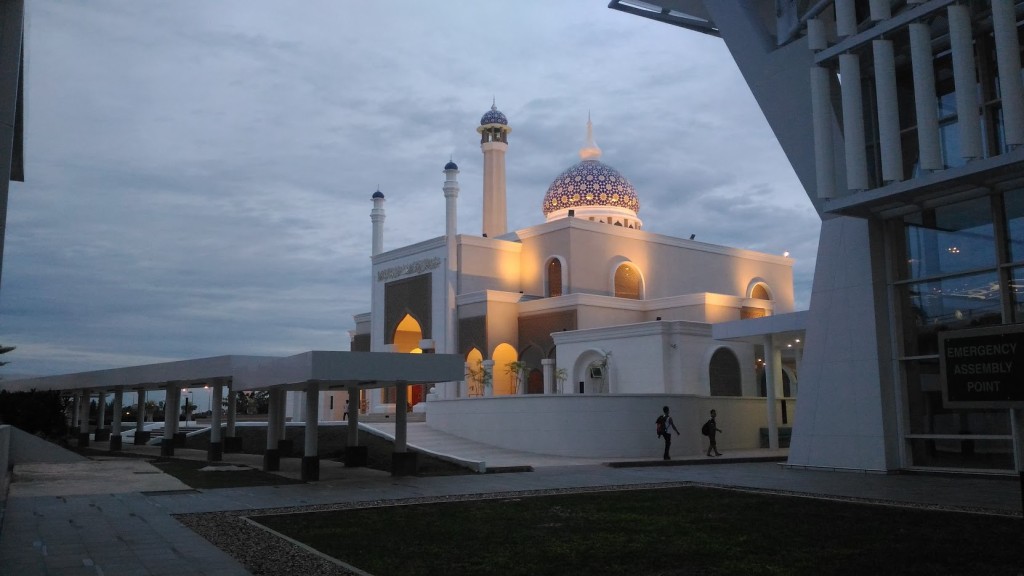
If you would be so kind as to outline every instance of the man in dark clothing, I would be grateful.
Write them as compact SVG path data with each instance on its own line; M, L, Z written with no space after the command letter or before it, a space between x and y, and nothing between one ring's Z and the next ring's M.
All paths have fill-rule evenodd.
M671 443L671 435L670 428L675 431L678 436L679 432L669 414L669 406L663 406L663 413L662 417L663 421L660 434L664 439L664 449L663 460L670 460L669 454Z
M710 457L713 456L719 456L722 454L717 450L716 439L716 434L721 432L721 430L717 429L716 420L716 411L711 409L710 414L711 418L706 425L710 443L706 454Z

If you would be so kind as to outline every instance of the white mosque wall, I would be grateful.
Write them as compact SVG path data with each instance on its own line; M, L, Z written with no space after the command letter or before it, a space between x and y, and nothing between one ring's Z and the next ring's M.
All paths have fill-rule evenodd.
M751 450L760 448L760 428L766 428L767 406L764 398L711 398L692 395L635 394L625 395L578 394L574 395L533 395L492 397L431 401L427 413L427 426L468 439L509 449L560 456L598 458L659 458L662 452L664 442L655 435L655 420L667 404L680 435L674 435L671 454L675 457L699 455L707 450L707 439L699 433L712 408L718 411L717 424L723 432L717 438L720 451ZM782 426L781 416L777 416L777 425Z
M567 218L516 232L523 245L522 268L536 270L530 274L524 273L524 292L544 295L543 267L551 256L563 256L568 267L568 286L563 286L564 292L612 295L614 271L623 261L634 264L644 279L644 299L655 299L702 292L746 296L753 280L758 279L769 287L777 313L793 311L792 260L785 257L721 246L571 218Z
M520 283L520 258L521 244L504 240L463 235L458 236L459 247L459 294L466 294L489 290L503 291L517 293L521 290Z

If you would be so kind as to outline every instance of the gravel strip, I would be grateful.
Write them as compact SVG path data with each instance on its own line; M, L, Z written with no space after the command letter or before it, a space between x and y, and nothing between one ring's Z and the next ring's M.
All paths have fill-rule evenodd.
M257 511L249 510L174 515L176 519L233 557L255 576L306 576L310 574L329 576L358 576L359 573L350 571L307 550L254 525L245 519L273 515L330 511L449 502L504 499L551 495L684 487L697 487L732 490L755 493L819 499L885 506L1012 517L1020 517L1021 514L984 509L934 504L917 504L887 500L815 494L782 490L733 487L695 482L673 482L669 483L622 485L506 492L366 501L265 509Z

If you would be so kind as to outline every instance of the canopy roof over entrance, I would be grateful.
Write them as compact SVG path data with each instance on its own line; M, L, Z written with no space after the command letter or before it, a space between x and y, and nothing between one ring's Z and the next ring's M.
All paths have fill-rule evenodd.
M238 391L282 386L306 389L309 383L317 383L320 388L376 388L401 384L419 384L460 380L464 378L464 361L460 356L443 354L403 354L380 352L313 351L287 357L249 356L222 356L0 382L0 389L11 392L37 390L93 391L97 392L121 389L162 389L172 386L183 388L217 384L230 384Z
M721 341L741 341L756 344L763 344L765 336L771 335L779 343L793 341L799 343L803 341L807 322L807 310L789 313L720 323L712 325L712 338Z
M422 384L462 380L465 376L465 361L461 356L452 354L406 354L383 352L358 352L312 351L289 357L274 359L255 367L239 372L235 378L235 388L249 390L285 385L290 388L305 389L311 383L318 384L319 389L338 388L361 389L378 388L400 384Z

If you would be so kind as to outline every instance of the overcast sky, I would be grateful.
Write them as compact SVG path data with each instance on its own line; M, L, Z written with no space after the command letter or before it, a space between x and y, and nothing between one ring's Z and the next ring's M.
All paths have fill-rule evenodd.
M16 346L2 375L44 375L226 354L286 355L313 349L347 349L354 315L369 311L370 196L377 187L386 195L385 250L444 234L443 166L451 157L460 166L459 228L462 233L480 234L482 160L475 126L494 98L513 128L507 155L509 229L542 223L541 201L551 180L577 160L589 111L604 161L622 172L637 188L645 230L778 254L788 251L795 260L797 308L807 307L820 222L721 40L607 9L605 0L425 1L171 2L33 0L26 3L26 183L12 183L0 302L0 344Z

